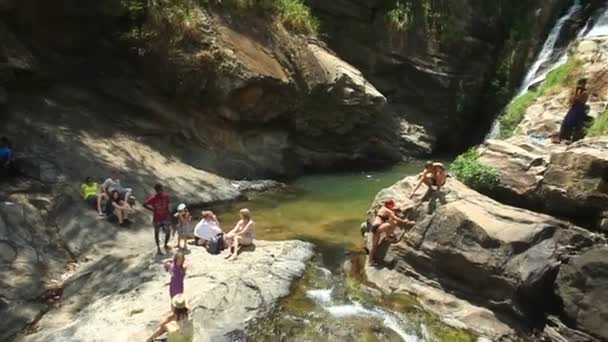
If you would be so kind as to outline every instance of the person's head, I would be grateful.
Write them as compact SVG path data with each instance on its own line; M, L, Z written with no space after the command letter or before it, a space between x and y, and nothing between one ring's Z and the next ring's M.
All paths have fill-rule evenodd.
M577 87L582 88L586 87L587 81L587 79L586 78L582 78L577 81Z
M182 203L180 203L177 207L177 214L182 215L187 213L188 211L186 204Z
M427 161L425 164L425 169L428 170L432 170L433 168L433 162L431 161Z
M155 185L154 188L156 192L156 193L160 193L164 191L162 190L164 190L162 185L158 183L158 184Z
M179 251L174 255L174 256L173 260L174 264L182 267L185 261L185 255L183 252Z
M11 145L10 141L7 137L3 136L1 137L0 138L0 146L10 147Z
M87 176L84 181L85 184L92 184L94 181L92 177L88 176Z
M176 316L176 320L179 321L187 319L189 315L189 307L186 299L184 295L185 294L176 294L172 299L172 311L175 316Z
M111 174L111 178L114 180L118 180L120 177L119 171L117 169L113 169L115 170L112 170Z
M212 211L210 211L204 210L206 211L202 211L201 214L202 218L207 219L211 219L213 216L214 215Z
M114 190L115 191L112 191L111 195L111 199L115 201L121 200L120 199L120 195L118 191Z
M244 208L239 211L239 212L241 219L246 220L251 220L251 213L249 209L245 208Z
M385 207L392 210L395 206L395 201L393 199L389 198L390 199L385 200L383 204L384 204L384 208Z

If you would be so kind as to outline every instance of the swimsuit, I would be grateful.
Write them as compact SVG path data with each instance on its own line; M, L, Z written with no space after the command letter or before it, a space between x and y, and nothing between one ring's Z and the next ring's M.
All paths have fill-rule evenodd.
M370 229L372 233L375 233L377 230L381 225L389 220L389 217L387 216L375 215L378 217L382 220L382 222L377 224L373 224Z

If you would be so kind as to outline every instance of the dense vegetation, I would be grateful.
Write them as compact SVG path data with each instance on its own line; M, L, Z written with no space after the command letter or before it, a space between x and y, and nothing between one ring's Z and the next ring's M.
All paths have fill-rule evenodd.
M461 181L468 186L479 191L485 191L492 190L497 185L499 180L497 170L493 167L482 164L479 160L479 156L475 148L471 148L466 152L458 156L450 166L451 171L457 179Z
M500 118L500 138L508 138L513 134L516 127L524 118L527 108L539 97L548 94L558 88L567 87L573 87L580 73L581 63L571 57L567 62L550 72L538 88L530 90L515 98L508 104Z
M608 135L608 109L602 113L594 120L592 124L587 130L587 135L591 137L606 135Z
M240 15L266 15L276 20L293 32L305 34L317 34L319 29L319 20L312 15L310 8L305 5L303 0L159 0L151 2L147 0L120 0L122 6L128 13L130 18L135 22L148 14L161 13L162 18L174 26L179 26L186 30L196 27L199 13L198 6L215 6L219 8L233 11Z

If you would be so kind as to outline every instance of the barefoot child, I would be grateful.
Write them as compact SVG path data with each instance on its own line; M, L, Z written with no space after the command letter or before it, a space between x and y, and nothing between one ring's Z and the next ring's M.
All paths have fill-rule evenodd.
M178 220L177 227L177 235L178 233L177 246L178 248L182 248L181 245L181 241L183 240L184 245L183 249L188 250L187 245L187 235L189 231L190 223L192 218L185 204L181 203L177 208L178 212L175 214Z
M174 256L173 261L167 260L164 264L165 270L171 274L171 278L169 288L169 294L172 299L175 295L183 293L184 289L184 279L186 274L187 268L185 264L185 256L182 252L178 251Z

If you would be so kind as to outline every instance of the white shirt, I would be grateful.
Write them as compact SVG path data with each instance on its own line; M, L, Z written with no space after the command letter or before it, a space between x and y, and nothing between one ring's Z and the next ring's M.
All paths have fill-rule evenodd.
M202 218L197 224L194 230L194 234L196 237L207 241L214 237L218 234L222 232L221 228L213 221Z

